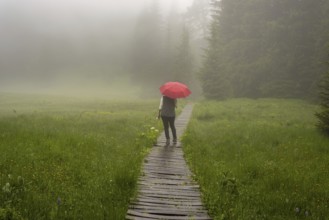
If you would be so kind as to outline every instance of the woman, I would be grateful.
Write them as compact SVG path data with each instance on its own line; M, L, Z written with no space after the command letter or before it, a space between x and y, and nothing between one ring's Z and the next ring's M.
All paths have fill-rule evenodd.
M169 126L170 126L172 133L173 139L173 143L176 144L177 142L177 138L175 124L174 125L175 119L175 109L177 106L177 100L175 99L170 98L166 96L162 96L160 102L158 117L158 119L162 118L162 120L164 128L166 140L166 144L169 145L170 141L169 130Z

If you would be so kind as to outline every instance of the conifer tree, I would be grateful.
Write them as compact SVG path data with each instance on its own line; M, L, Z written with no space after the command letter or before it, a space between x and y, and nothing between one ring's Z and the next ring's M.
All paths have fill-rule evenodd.
M210 36L208 40L208 47L205 52L205 58L203 64L201 68L201 82L203 93L206 98L215 99L225 99L231 95L231 86L225 71L223 71L221 61L220 63L222 53L220 33L220 13L221 9L220 5L220 1L214 0L211 2L213 9L212 21L210 29Z
M181 41L178 46L177 54L175 63L174 68L174 80L188 84L190 84L192 80L193 64L193 59L190 47L190 37L188 29L184 26L182 32Z
M182 20L182 16L178 13L177 8L173 5L170 12L169 13L166 18L164 37L164 44L163 53L164 55L162 61L162 68L161 68L164 82L169 81L173 81L174 74L175 68L175 63L177 51L176 52L177 46L180 41L179 37L181 33Z
M319 129L325 133L327 135L329 135L329 71L326 71L328 72L324 75L323 79L320 84L320 98L321 102L320 104L322 108L322 111L317 113L316 114L316 115L318 119L319 120L317 125Z
M194 64L199 68L202 61L202 57L204 48L206 48L207 44L206 38L208 37L209 33L210 11L210 4L209 0L194 0L192 4L188 9L184 16L185 22L188 26L190 34L191 48L194 53Z

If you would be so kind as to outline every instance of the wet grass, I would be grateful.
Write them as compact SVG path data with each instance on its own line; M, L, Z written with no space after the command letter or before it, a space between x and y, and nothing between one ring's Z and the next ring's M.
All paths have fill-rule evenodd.
M0 94L0 216L0 220L10 216L14 219L124 219L129 201L136 191L136 182L140 172L141 163L157 135L153 128L162 126L154 119L157 114L158 100L150 101L117 101L72 99L46 96Z
M219 102L206 101L197 104L194 109L193 116L183 140L186 157L202 188L203 198L211 215L216 219L326 219L329 215L329 139L321 135L315 128L316 120L314 116L317 106L298 100L286 100L264 99L256 100L237 99Z

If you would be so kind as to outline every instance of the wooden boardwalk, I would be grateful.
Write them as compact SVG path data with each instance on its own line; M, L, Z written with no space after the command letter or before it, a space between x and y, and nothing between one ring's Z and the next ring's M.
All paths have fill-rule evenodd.
M137 198L131 202L126 218L130 220L170 219L177 220L206 220L211 219L204 208L200 198L199 186L191 179L191 173L185 162L180 141L175 145L171 144L166 146L166 140L163 132L159 137L156 144L152 149L149 155L145 158L143 168L142 174L139 180L139 193ZM183 110L181 114L175 121L178 139L182 135L186 127L192 112L193 104L188 104Z

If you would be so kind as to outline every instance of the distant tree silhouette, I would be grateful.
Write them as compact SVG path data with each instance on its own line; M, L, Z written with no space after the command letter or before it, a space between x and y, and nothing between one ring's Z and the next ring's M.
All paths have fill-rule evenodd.
M193 59L191 50L190 45L190 38L189 31L184 25L181 38L181 42L179 43L174 67L174 77L173 77L175 81L184 82L182 83L190 84L192 80L193 64Z
M322 108L321 112L316 113L316 115L318 119L319 120L317 125L319 129L329 136L329 71L326 71L328 72L324 75L323 79L320 84L320 98L321 102L320 104Z
M150 91L143 91L146 93L142 95L148 94L156 89L160 82L162 72L160 71L161 67L162 58L162 37L161 26L162 22L158 2L154 1L150 6L144 9L137 20L134 35L131 53L131 72L133 73L132 80L137 84L144 85L148 85L146 88Z
M221 26L220 19L221 6L219 0L211 0L212 10L212 22L210 28L210 36L208 40L208 46L205 51L205 55L203 63L200 72L201 85L203 90L203 93L206 98L213 99L224 99L231 96L231 87L230 83L228 79L227 72L223 68L223 64L221 58L223 49L221 36L220 29Z

